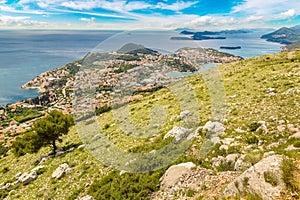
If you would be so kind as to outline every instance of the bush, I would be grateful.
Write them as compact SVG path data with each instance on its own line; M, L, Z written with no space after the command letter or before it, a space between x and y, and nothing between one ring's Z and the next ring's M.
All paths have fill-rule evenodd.
M17 138L15 142L13 142L12 147L12 151L15 156L19 157L24 155L27 153L33 153L37 152L40 148L41 147L41 143L37 136L37 133L33 132L25 132L22 136Z
M100 180L96 181L92 184L88 190L88 194L92 196L96 199L126 199L135 200L145 199L149 198L149 194L159 189L159 179L164 171L160 170L155 172L150 172L138 174L126 173L121 176L119 174L117 171L112 172L104 177Z
M261 125L257 122L253 122L249 124L249 129L251 132L255 132L260 126Z
M4 143L0 143L0 156L5 155L6 155L7 151L8 153L9 148L5 146L4 147Z
M283 180L286 185L287 188L289 189L293 192L300 192L300 182L299 180L300 174L296 165L292 160L288 159L284 159L282 162L281 167Z
M275 174L269 171L265 171L267 172L264 172L264 177L265 181L269 183L273 186L277 186L278 185L278 181Z

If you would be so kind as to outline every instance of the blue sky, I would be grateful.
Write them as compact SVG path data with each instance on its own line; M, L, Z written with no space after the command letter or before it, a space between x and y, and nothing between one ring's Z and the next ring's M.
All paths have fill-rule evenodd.
M184 0L159 0L161 1L147 0L140 1L134 0L75 0L71 1L67 0L0 0L0 29L105 29L110 30L115 29L119 30L132 29L172 29L185 27L200 30L207 29L211 30L228 29L265 27L265 28L297 25L300 21L300 0L200 0L196 1Z

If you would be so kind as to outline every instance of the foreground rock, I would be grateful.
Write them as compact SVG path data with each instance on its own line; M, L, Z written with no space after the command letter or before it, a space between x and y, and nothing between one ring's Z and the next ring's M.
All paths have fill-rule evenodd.
M18 179L19 182L25 185L28 184L37 178L38 176L36 172L37 171L30 171L32 172L27 173L29 172L26 172L19 176Z
M219 122L215 121L214 122L210 121L209 121L203 126L202 130L205 131L206 131L210 134L214 134L218 135L222 134L225 130L225 128L223 124Z
M165 199L165 200L178 199L184 200L191 199L201 199L205 197L204 199L218 199L222 196L222 192L225 187L237 177L240 173L232 171L220 172L216 172L210 169L206 169L198 166L194 169L189 171L189 172L182 175L174 185L170 188L166 190L161 190L156 192L151 195L150 199L156 200L160 200ZM192 198L187 196L187 191L196 191Z
M69 167L67 163L64 163L60 165L52 174L52 178L60 179L64 174L69 174L73 172L73 169Z
M176 141L180 141L189 131L190 130L182 127L180 127L176 126L172 128L164 137L164 139L171 137L174 137Z
M170 190L180 179L183 175L190 173L192 168L193 168L197 166L195 164L191 162L186 162L188 163L183 163L176 165L171 166L160 179L161 183L160 185L162 190Z
M241 175L228 185L224 191L223 195L226 197L232 197L238 195L242 195L246 193L255 194L259 196L265 200L270 200L274 199L279 196L281 191L285 189L285 185L282 179L282 172L280 168L282 160L283 160L282 156L274 155L263 159L259 162L247 170ZM267 179L271 177L272 181Z

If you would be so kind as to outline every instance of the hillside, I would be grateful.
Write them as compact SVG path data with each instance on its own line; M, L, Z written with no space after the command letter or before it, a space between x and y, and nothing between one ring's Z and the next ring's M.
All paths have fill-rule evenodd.
M300 42L300 25L292 27L289 28L285 27L284 27L277 30L271 33L263 35L261 38L266 39L271 42L275 42L288 45L291 44L298 42Z
M154 153L170 143L175 144L187 141L186 131L183 135L178 130L184 130L185 120L194 113L199 113L197 120L193 122L194 133L190 144L186 152L167 165L154 172L136 173L121 171L100 163L95 157L90 154L92 145L98 138L85 145L81 145L86 138L74 127L59 145L62 149L56 157L37 162L44 155L50 153L50 148L44 148L36 154L27 154L18 158L10 151L1 156L0 163L0 199L78 199L82 197L98 199L213 199L225 197L252 199L300 199L300 142L300 111L300 51L293 51L247 59L221 65L175 82L174 88L181 88L181 83L188 83L190 89L176 96L172 87L165 87L139 92L139 98L130 102L128 107L130 119L140 127L156 124L156 134L145 137L138 137L132 133L127 133L123 126L128 119L124 118L122 122L115 119L116 113L124 113L125 107L119 107L114 110L106 110L100 113L96 118L103 131L103 135L124 151L133 152ZM38 166L37 177L28 184L23 184L16 181L16 176L32 170ZM65 162L70 170L66 172L59 178L52 177L55 170ZM200 110L189 110L193 101L189 98L192 92L195 96ZM181 53L192 58L194 54L190 54L188 49L182 49ZM164 107L165 117L160 110L155 112L155 107ZM78 125L88 125L95 122L87 120ZM155 121L148 113L153 113L160 118ZM188 104L183 106L180 102L187 99ZM121 155L111 160L122 160ZM162 162L168 157L161 157ZM177 137L182 137L176 142ZM172 136L167 139L166 135Z

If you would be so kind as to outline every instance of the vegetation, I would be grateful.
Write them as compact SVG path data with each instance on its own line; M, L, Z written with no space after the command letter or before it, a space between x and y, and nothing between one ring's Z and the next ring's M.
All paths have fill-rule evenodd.
M160 170L155 172L149 172L141 174L136 174L126 173L120 176L118 171L114 171L105 176L100 180L93 183L88 190L88 194L92 196L96 199L112 199L121 200L126 199L131 200L150 199L149 194L159 189L158 184L159 186L159 179L162 175L164 171Z
M273 186L277 186L278 184L278 180L275 174L269 171L265 171L267 172L264 172L264 177L265 181L269 183Z
M68 133L69 129L74 123L72 117L55 110L52 110L47 117L41 119L34 123L34 126L32 130L23 134L21 137L18 137L12 146L13 151L16 156L21 156L27 153L32 153L36 152L43 146L52 145L54 156L57 148L56 144L56 140L61 141L60 137L63 135Z
M33 129L36 133L36 139L44 146L48 145L52 145L53 149L53 152L54 156L57 148L56 143L57 140L61 141L60 138L63 135L68 133L70 128L74 123L73 119L71 116L65 115L63 113L56 110L52 110L47 117L39 120L35 123Z
M290 190L293 192L300 192L300 176L299 169L296 165L295 162L290 159L284 159L282 162L281 169L283 173L283 175L282 173L284 183L285 183L289 190Z

